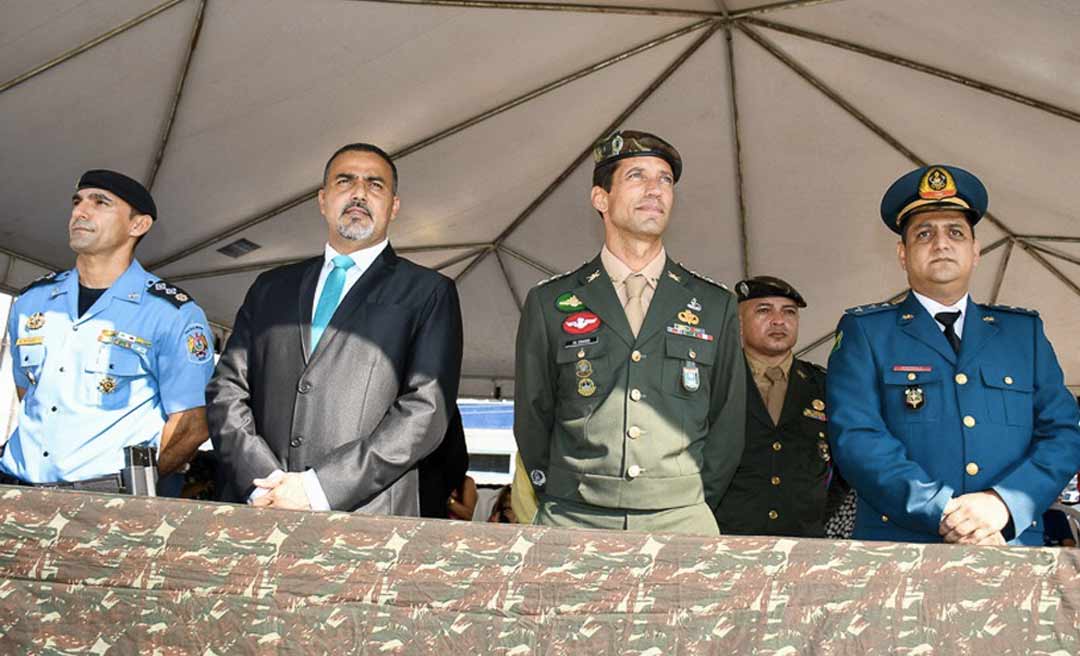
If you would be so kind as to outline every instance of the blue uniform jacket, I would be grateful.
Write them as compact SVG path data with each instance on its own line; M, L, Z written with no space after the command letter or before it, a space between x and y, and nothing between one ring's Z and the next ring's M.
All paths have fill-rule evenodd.
M1037 313L1025 309L968 303L959 354L954 353L937 323L911 293L901 304L858 307L847 311L840 321L836 343L829 361L827 384L830 436L836 464L859 495L854 537L860 539L939 543L938 525L947 502L954 496L989 489L995 490L1008 506L1012 521L1003 533L1014 544L1042 545L1042 517L1080 464L1080 433L1077 403L1063 383L1063 375Z
M25 391L16 428L0 457L0 471L25 481L39 483L83 480L116 473L124 466L123 447L149 441L157 444L168 415L205 405L205 388L214 368L212 337L203 311L183 291L146 272L136 260L82 316L78 316L79 276L74 268L33 282L15 301L9 317L14 383Z

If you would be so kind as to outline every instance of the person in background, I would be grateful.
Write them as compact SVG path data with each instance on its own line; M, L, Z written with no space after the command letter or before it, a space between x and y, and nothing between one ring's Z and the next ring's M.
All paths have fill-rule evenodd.
M723 534L780 535L800 537L824 537L829 510L838 507L848 488L836 470L829 452L825 398L826 373L822 367L793 357L793 349L798 340L800 312L808 304L793 286L780 278L762 275L741 281L734 286L738 298L742 342L748 378L755 383L747 388L746 448L734 477L716 512L717 522Z

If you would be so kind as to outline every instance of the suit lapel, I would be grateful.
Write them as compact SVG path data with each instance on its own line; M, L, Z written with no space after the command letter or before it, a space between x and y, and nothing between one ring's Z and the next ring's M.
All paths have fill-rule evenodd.
M315 361L342 329L352 324L351 319L366 303L371 294L383 280L392 273L397 261L397 256L389 244L361 276L339 303L308 363Z
M999 333L999 328L991 321L985 320L989 315L969 297L964 317L964 324L958 363L958 368L975 358L990 338Z
M957 355L953 350L939 325L919 302L913 293L909 292L906 299L901 305L901 311L898 317L898 322L905 333L932 348L954 366L957 361Z
M749 412L754 416L763 424L767 426L775 426L768 412L765 401L762 397L756 382L753 378L753 372L747 361L744 353L744 364L746 371L746 380L748 408Z
M585 304L586 308L600 317L601 321L608 325L612 332L629 345L634 345L634 338L623 308L615 292L614 285L603 267L599 254L582 270L578 279L578 286L574 290L574 294Z
M779 424L784 424L798 418L802 413L805 403L804 394L807 382L802 376L807 373L802 369L802 365L794 359L788 373L788 382L780 418Z
M314 295L321 269L325 261L324 257L313 258L308 266L303 269L299 279L298 290L298 303L299 313L297 319L298 331L301 344L301 349L305 363L309 360L312 316L314 303Z
M686 287L688 275L677 268L672 260L668 258L654 294L637 339L638 343L644 343L654 334L662 330L665 326L673 321L678 310L685 307L692 296Z

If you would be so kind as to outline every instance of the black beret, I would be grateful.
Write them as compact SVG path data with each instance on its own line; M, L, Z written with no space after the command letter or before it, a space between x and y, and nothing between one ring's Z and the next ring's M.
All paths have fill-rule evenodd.
M606 165L624 158L646 156L654 156L665 160L671 168L675 182L681 177L682 167L682 162L680 154L671 144L659 137L649 133L631 130L622 130L615 133L597 142L593 147L594 171Z
M756 276L737 283L736 288L737 297L740 303L747 300L766 297L783 297L791 299L801 308L805 308L807 305L803 298L794 287L782 279L771 276Z
M109 170L100 169L86 171L78 181L77 190L88 188L96 188L111 192L126 202L138 213L148 215L157 221L157 210L156 205L149 191L139 182L123 174Z

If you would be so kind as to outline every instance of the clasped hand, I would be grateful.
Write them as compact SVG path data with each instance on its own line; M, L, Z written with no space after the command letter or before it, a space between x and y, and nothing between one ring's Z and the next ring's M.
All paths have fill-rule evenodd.
M1010 516L1008 508L998 494L992 490L970 493L955 497L947 503L939 525L939 534L943 536L945 542L984 546L1006 545L1002 532L1008 523Z

